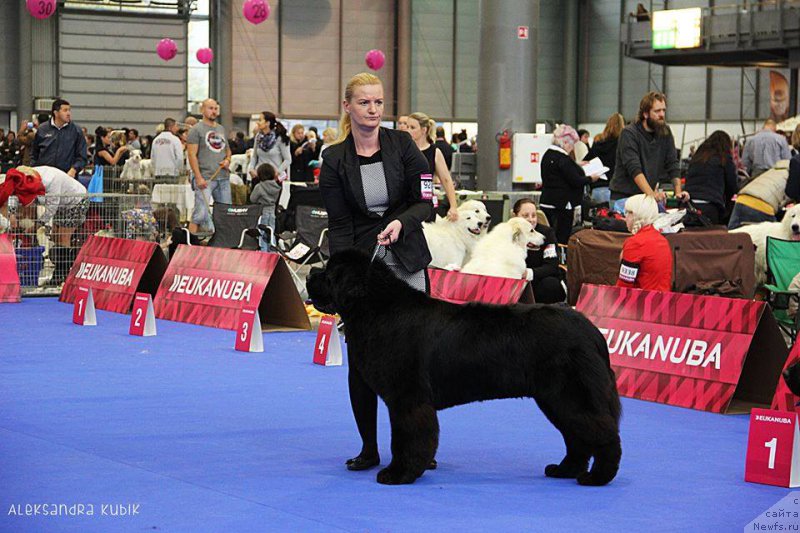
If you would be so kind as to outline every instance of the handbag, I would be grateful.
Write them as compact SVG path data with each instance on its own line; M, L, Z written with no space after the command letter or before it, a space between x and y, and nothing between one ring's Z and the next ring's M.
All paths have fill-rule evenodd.
M90 195L89 201L101 203L104 202L102 196L95 196L98 195L102 195L103 191L103 187L104 169L102 165L95 165L93 174L91 180L88 185L87 191Z

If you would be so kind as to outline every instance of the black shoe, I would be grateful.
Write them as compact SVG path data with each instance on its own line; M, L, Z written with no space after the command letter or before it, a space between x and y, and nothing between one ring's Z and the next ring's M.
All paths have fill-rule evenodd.
M355 471L360 471L369 469L379 465L380 463L380 457L378 456L367 457L360 455L356 457L346 461L346 466L348 470Z

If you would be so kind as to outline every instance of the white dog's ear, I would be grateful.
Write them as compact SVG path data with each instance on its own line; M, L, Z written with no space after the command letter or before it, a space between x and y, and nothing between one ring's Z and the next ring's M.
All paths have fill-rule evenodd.
M512 235L514 241L518 243L524 241L524 232L522 226L518 223L512 223L513 232Z

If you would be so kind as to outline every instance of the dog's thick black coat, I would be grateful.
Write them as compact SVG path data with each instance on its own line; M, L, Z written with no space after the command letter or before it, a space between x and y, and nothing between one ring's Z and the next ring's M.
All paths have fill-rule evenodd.
M306 284L315 306L323 312L339 312L344 321L350 363L386 404L390 415L392 462L378 474L377 481L386 484L412 483L421 475L437 451L439 428L436 410L483 400L522 397L533 397L543 412L563 435L567 453L562 462L545 467L547 477L574 478L583 485L605 485L617 475L621 454L619 433L620 403L604 337L583 315L567 308L533 305L500 307L478 304L457 305L433 299L412 289L394 276L384 265L353 249L333 255L324 271L314 272Z

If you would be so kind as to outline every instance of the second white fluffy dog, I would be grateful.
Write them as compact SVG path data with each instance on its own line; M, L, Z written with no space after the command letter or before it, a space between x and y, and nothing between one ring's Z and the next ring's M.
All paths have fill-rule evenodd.
M545 240L543 235L537 232L527 220L519 217L513 217L507 222L499 224L492 229L473 249L471 258L464 266L461 271L467 273L518 279L526 278L526 260L528 249L543 245Z

